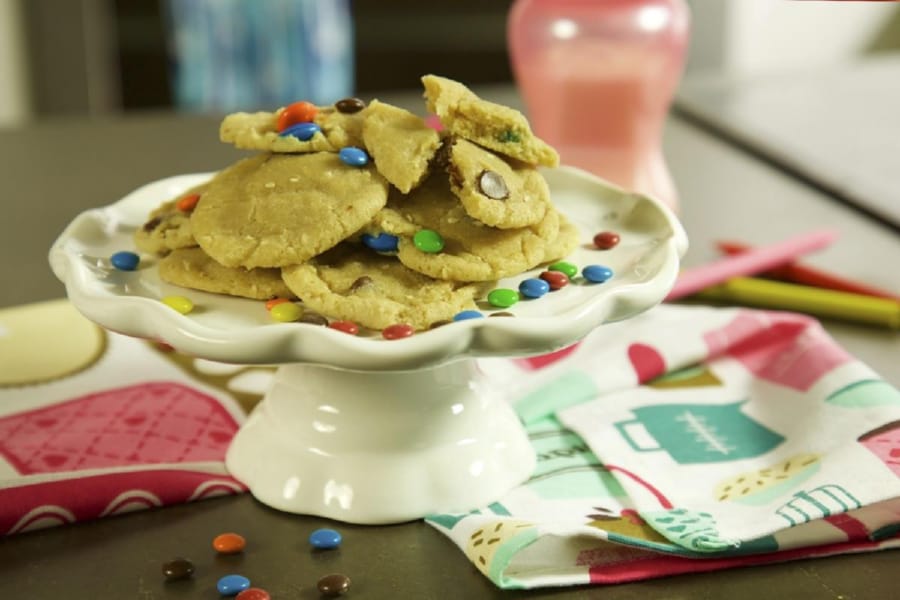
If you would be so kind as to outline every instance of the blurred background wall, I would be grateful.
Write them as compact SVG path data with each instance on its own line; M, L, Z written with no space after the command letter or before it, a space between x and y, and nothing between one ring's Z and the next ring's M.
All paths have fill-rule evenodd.
M196 7L207 3L203 0L0 0L0 126L32 118L73 114L105 114L136 110L177 108L203 111L202 105L187 103L177 77L179 61L188 60L177 42L180 34L196 42L195 36L206 36L202 19L178 34L178 6ZM900 5L892 2L757 0L689 0L693 14L692 37L687 74L714 71L736 75L776 69L817 67L870 52L900 51ZM350 42L350 91L365 97L384 91L417 88L420 74L435 72L474 84L512 82L506 49L505 22L512 0L455 0L451 2L427 2L420 0L344 0L348 9L347 31ZM315 4L337 0L295 0L298 6L273 16L260 9L250 17L243 15L233 21L271 38L279 31L294 31L291 19L314 19ZM210 5L267 5L267 10L291 0L211 0ZM222 20L206 23L226 40L232 39L235 25L222 26ZM222 60L221 46L207 48L206 60ZM229 108L212 102L205 108L219 113ZM318 30L307 23L307 37ZM260 108L273 108L269 97ZM259 52L244 52L259 61ZM271 79L285 79L285 75L269 74ZM223 73L221 63L210 72Z

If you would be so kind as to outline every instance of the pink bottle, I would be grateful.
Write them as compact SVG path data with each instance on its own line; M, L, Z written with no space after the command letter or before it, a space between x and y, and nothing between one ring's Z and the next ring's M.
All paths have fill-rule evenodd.
M559 151L563 163L583 168L628 189L652 195L677 211L677 194L662 155L661 142L663 124L683 68L688 39L689 12L684 0L515 0L508 18L508 44L514 72L535 132Z

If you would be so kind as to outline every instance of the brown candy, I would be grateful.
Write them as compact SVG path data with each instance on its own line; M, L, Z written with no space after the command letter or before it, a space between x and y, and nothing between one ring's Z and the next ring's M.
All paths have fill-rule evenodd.
M336 573L324 576L318 580L317 585L318 590L323 596L330 597L340 596L349 590L350 584L350 579L345 575Z
M503 200L509 197L509 190L502 176L493 171L485 170L479 175L477 180L479 189L484 195L492 199L499 200Z
M327 318L315 312L311 311L304 311L300 318L299 317L298 322L316 325L327 326L329 322L328 322Z
M350 292L355 292L375 284L372 278L367 276L361 276L352 283L350 287Z
M489 317L515 317L514 313L513 313L506 311L500 311L502 312L498 312L489 314Z
M162 571L166 579L172 581L177 580L186 579L192 576L195 569L193 564L189 559L178 557L163 564Z
M335 107L340 113L350 114L358 112L362 110L366 107L366 103L362 100L354 97L346 98L340 100L335 103Z

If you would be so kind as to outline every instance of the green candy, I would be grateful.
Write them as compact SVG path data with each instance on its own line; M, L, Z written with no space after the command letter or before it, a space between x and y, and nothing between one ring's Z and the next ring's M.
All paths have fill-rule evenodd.
M424 229L415 233L413 237L413 242L417 249L426 253L437 253L443 250L444 246L444 240L438 232L432 230Z
M519 301L519 294L516 290L505 288L498 288L490 292L487 297L489 303L493 306L502 308L506 308L511 306Z
M561 261L553 264L548 267L548 271L556 271L561 272L568 276L570 279L574 277L578 274L578 270L577 266L571 263L563 261Z

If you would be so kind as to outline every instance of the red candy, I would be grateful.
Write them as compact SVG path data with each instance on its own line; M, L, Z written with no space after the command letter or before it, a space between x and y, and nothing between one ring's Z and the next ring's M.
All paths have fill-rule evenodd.
M279 298L273 298L265 302L266 311L270 311L273 307L278 305L290 301L286 298L282 298L278 297Z
M616 246L620 242L620 237L617 233L608 231L597 233L593 238L593 244L599 249L607 250Z
M277 120L277 130L281 132L295 124L300 123L312 122L319 109L312 103L305 101L299 101L286 106L279 114Z
M358 333L359 329L358 325L351 321L335 321L327 325L331 328L347 333L351 335L355 335Z
M539 274L540 278L548 283L551 291L558 290L566 286L569 282L569 278L565 273L558 271L545 271Z
M270 594L266 591L260 588L247 588L236 595L235 600L271 600Z
M382 330L382 334L384 338L390 340L399 339L411 336L415 333L415 329L410 324L394 324Z
M200 194L191 194L183 196L176 201L176 208L183 212L188 212L192 211L195 207L200 198Z

